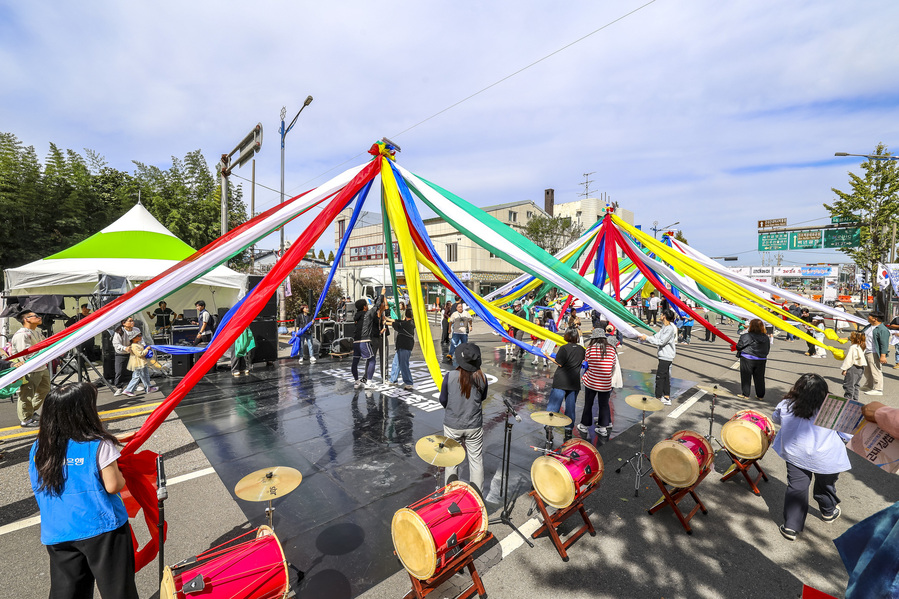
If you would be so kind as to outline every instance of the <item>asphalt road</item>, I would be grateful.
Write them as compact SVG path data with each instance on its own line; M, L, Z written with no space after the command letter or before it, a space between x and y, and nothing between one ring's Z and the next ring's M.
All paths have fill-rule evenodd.
M569 550L570 562L563 562L546 536L536 539L530 549L505 525L490 526L498 541L484 549L477 562L490 597L652 597L677 598L799 597L804 583L841 598L847 577L832 541L852 524L891 504L899 495L896 477L879 471L851 453L853 469L840 477L837 487L844 515L834 523L824 523L812 506L804 534L792 544L778 534L785 484L785 463L771 451L760 461L771 481L759 483L763 495L755 496L742 479L723 482L712 472L697 489L709 512L693 518L694 533L688 536L667 507L651 517L646 511L661 495L650 476L641 480L639 497L634 497L634 475L629 468L616 475L614 470L639 448L639 428L630 428L600 448L606 471L600 487L585 503L598 534L583 536ZM231 538L249 527L246 518L177 417L173 414L145 446L164 455L171 486L166 508L170 529L165 562L172 563ZM27 478L27 451L34 437L16 427L14 406L0 407L0 436L7 459L0 466L0 573L0 598L45 598L48 587L48 557L39 542L36 507ZM764 401L720 398L713 422L715 436L735 411L748 407L769 413L800 373L817 372L829 381L832 392L840 391L839 363L833 359L817 360L802 355L805 343L777 340L770 355L767 378L769 390ZM721 341L709 343L694 339L692 344L679 346L672 376L701 384L716 384L735 392L738 388L738 371L732 368L736 360ZM674 405L648 417L647 450L679 429L708 432L709 396L702 394L685 411L677 409L698 394L693 387L674 400ZM101 411L127 409L106 416L137 415L107 421L113 433L135 430L162 395L123 400L101 391ZM651 374L656 364L654 348L627 341L621 359L623 368ZM402 570L360 596L365 598L402 597L410 588L408 574ZM307 579L297 586L298 597L320 597L330 572L308 567ZM537 527L528 496L518 498L511 519L525 531ZM156 570L151 565L137 575L142 598L156 596ZM884 403L897 406L897 370L887 369ZM476 330L472 340L486 346L498 345L498 337ZM451 596L464 579L459 575L432 597ZM729 465L726 455L719 454L715 462L719 473ZM551 371L533 369L533 377L551 376ZM565 532L575 529L575 517L562 526ZM735 334L733 327L724 326L727 333Z

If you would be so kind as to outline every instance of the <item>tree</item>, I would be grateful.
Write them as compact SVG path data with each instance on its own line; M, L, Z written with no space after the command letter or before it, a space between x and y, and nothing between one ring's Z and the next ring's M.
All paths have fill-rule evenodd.
M861 242L858 247L847 247L840 250L852 258L855 263L870 273L876 272L878 262L885 262L890 249L891 227L899 214L899 166L893 159L868 159L859 166L865 171L863 176L849 172L851 193L832 188L838 199L832 204L823 204L833 217L851 218L860 223L860 234ZM879 142L872 156L890 156L885 145Z
M318 259L321 260L325 260L325 255L323 250L319 250L318 255Z
M296 318L299 314L301 306L309 303L311 291L313 305L310 305L310 314L314 311L315 305L327 281L327 276L324 270L317 268L296 269L290 276L291 292L291 297L285 298L285 307L288 318ZM329 288L320 314L326 315L332 312L336 312L337 305L343 295L343 290L335 281Z
M689 245L687 239L683 234L682 230L677 230L674 235L674 239L683 243Z
M551 254L555 254L580 236L583 231L570 217L553 217L541 215L531 219L524 228L523 234L537 245Z
M329 263L333 263L335 256L334 252L333 250L329 252L327 259L327 260Z

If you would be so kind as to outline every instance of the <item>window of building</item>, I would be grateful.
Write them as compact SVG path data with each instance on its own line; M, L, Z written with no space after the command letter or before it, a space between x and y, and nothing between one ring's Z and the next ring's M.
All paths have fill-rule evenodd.
M456 262L458 259L458 243L452 243L446 244L447 256L447 262Z
M508 213L508 218L509 222L513 223L517 222L517 212L515 211L511 211L511 209Z
M576 214L576 218L579 222L581 219L582 213L581 211L577 211Z
M498 257L494 254L493 253L489 253L489 258L495 258Z
M534 215L533 211L527 211L526 214L527 219L532 219Z

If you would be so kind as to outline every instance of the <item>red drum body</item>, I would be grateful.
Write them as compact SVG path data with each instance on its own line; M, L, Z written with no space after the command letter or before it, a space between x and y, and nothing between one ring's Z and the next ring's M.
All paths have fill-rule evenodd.
M532 483L536 492L546 504L558 509L562 509L572 504L584 488L601 480L604 472L604 463L596 448L590 443L582 439L571 439L562 445L556 453L538 457L531 466Z
M287 563L279 539L268 526L260 526L253 539L229 547L212 549L198 556L195 561L181 566L177 565L165 568L159 596L164 599L191 599L196 598L219 599L268 599L285 598L289 590Z
M713 456L713 449L707 440L700 434L694 431L683 430L675 433L668 439L659 442L653 449L650 455L650 461L657 476L670 485L677 488L685 488L694 484L699 479L700 473L710 467Z
M478 493L465 482L454 481L421 500L396 512L392 520L391 532L397 555L409 573L420 580L426 580L434 576L467 544L482 539L487 530L488 520L486 509Z
M723 445L734 455L743 459L760 459L766 453L776 434L775 426L772 420L763 413L747 409L739 411L722 427L721 436Z

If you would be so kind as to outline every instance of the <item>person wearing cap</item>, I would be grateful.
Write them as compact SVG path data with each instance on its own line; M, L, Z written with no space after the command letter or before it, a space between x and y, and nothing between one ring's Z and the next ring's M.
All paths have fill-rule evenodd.
M47 366L42 366L24 377L18 393L17 412L21 427L31 427L38 426L39 416L38 411L51 388L50 374ZM13 334L11 341L12 353L17 354L44 340L44 336L39 327L42 323L42 317L32 311L28 310L20 314L17 318L23 326Z
M869 324L863 329L866 339L865 357L867 362L865 370L865 383L861 389L867 395L883 395L883 382L882 365L887 363L889 348L889 340L890 332L883 323L883 315L878 312L870 312L867 317Z
M547 410L551 412L559 412L564 399L565 407L564 414L570 418L572 423L565 427L565 440L571 438L576 411L576 402L581 383L580 371L587 352L578 342L578 333L576 329L569 328L564 335L565 344L558 350L555 360L558 365L553 377L553 388L548 398Z
M527 314L520 301L514 301L512 314L517 317L522 319L527 320ZM524 350L521 347L517 345L511 348L511 356L508 357L511 362L523 357ZM524 331L514 327L510 327L510 333L517 341L523 341L524 337Z
M590 343L586 351L586 359L588 366L582 377L585 393L585 401L580 422L576 426L583 435L589 435L589 428L593 423L593 406L595 399L598 404L598 416L596 422L596 433L602 437L608 436L608 430L612 423L609 401L612 389L612 379L617 359L615 347L610 342L608 327L612 328L612 336L615 328L611 325L605 328L601 327L594 328L591 334Z
M484 480L483 457L483 422L482 403L487 398L488 383L486 377L480 368L482 362L480 348L475 344L466 342L456 348L454 356L455 369L447 373L443 380L439 400L445 409L444 418L444 434L464 446L470 470L470 482L481 494ZM445 484L457 479L458 465L445 468Z

